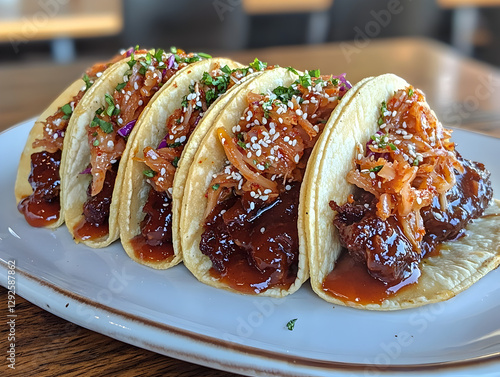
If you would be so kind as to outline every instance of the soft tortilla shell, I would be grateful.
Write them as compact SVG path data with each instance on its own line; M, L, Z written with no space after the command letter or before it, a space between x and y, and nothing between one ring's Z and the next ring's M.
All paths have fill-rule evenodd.
M444 243L439 256L426 258L421 264L421 274L418 283L405 288L379 304L362 305L357 303L346 303L327 294L322 288L322 281L334 267L341 250L338 234L333 224L334 213L329 206L329 201L334 200L340 204L345 203L353 188L345 179L347 172L354 167L353 163L358 143L364 144L378 129L377 121L381 102L389 99L398 89L405 88L408 84L402 79L390 73L378 77L364 84L356 94L353 101L330 128L323 133L317 145L322 151L307 167L306 177L311 186L304 200L304 206L308 208L306 215L306 241L309 249L311 281L312 288L320 297L332 303L373 310L391 310L411 308L448 299L467 288L497 266L500 262L500 209L499 202L495 201L482 218L476 220L467 227L467 235L456 241Z
M204 72L210 71L217 63L222 67L226 65L233 69L242 65L229 59L215 58L190 65L190 69L169 82L168 87L151 105L147 115L141 117L141 124L136 125L137 132L133 134L129 140L130 151L126 161L119 214L120 235L122 244L128 255L137 262L158 269L167 269L177 264L183 259L180 250L180 239L178 227L185 179L194 154L201 140L222 108L229 97L225 95L220 97L207 111L190 137L188 142L179 161L173 186L173 206L172 210L173 220L172 229L175 255L173 259L159 262L142 260L136 257L131 241L136 235L140 234L140 224L144 217L142 210L145 204L151 188L142 172L148 167L143 163L134 159L134 157L143 158L143 149L148 146L156 148L165 135L165 125L167 120L180 105L182 98L189 93L189 86L192 81L196 82L200 80ZM229 95L233 95L235 90L239 89L238 85L232 88Z
M64 167L61 174L62 200L66 209L65 214L65 222L76 243L81 241L74 238L74 229L83 217L82 209L87 197L87 189L92 177L88 174L78 174L90 164L90 149L87 141L86 126L93 118L96 110L105 105L105 94L113 94L116 86L123 81L123 76L129 68L128 59L115 64L104 73L97 85L93 85L94 90L92 94L83 98L78 109L74 113L70 121L65 139L63 154ZM124 170L122 161L127 161L130 149L129 143L122 155L112 196L109 219L109 231L108 235L96 240L82 240L86 245L95 248L104 248L119 238L118 213L121 189L124 177ZM142 117L146 116L152 104L159 95L169 86L167 82L153 97L141 114L137 122L140 125ZM191 66L187 66L175 74L171 79L172 80ZM133 132L137 132L138 127L134 127Z
M15 185L15 191L16 203L18 203L23 199L31 195L33 191L28 179L31 172L31 154L43 151L42 147L33 148L33 141L43 138L44 123L48 117L52 115L62 106L71 101L74 96L78 93L81 88L85 85L81 79L75 81L59 95L39 117L36 121L30 132L20 159ZM47 226L47 228L56 228L63 224L64 220L64 209L61 202L61 208L58 221Z
M209 258L200 252L199 245L203 231L203 217L207 202L205 194L214 174L218 173L224 167L226 159L224 150L219 141L216 131L219 127L225 128L229 135L233 135L232 127L237 124L243 111L247 107L246 96L248 92L264 93L279 86L289 86L297 79L296 75L283 68L278 68L274 70L265 72L250 83L231 99L215 121L213 126L204 138L194 157L187 176L182 204L180 224L181 245L185 264L198 280L206 284L234 292L241 293L232 289L210 274L212 264ZM299 243L299 262L297 278L289 289L277 288L271 288L259 294L260 296L282 297L295 292L309 277L307 251L304 244ZM329 119L334 119L341 110L340 104ZM301 232L299 226L299 238ZM301 185L303 190L305 185Z

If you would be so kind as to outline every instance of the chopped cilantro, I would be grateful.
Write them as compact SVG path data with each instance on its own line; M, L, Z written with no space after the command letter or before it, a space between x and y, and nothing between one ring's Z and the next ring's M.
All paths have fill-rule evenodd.
M115 106L113 97L110 95L106 93L105 96L105 100L108 105L107 109L106 110L106 114L109 116L118 115L120 111L116 106Z
M92 144L94 145L92 146L98 146L100 144L98 139L94 140Z
M409 88L408 93L408 97L411 98L413 96L414 92L412 88Z
M93 137L94 135L94 137L98 135L97 132L93 132L92 135Z
M145 61L148 66L152 64L152 56L150 52L148 52L145 58Z
M176 169L178 166L179 157L177 157L177 156L173 159L172 164Z
M151 178L153 178L156 174L156 172L152 170L144 170L143 173L146 177Z
M391 149L391 150L395 150L398 148L392 143L390 143L388 144Z
M295 90L292 86L288 87L279 86L273 90L273 92L277 97L277 99L283 102L287 102L292 99L293 95L300 95L300 91L296 89Z
M286 67L287 70L297 75L299 75L299 73L292 67Z
M179 118L175 120L175 122L176 124L180 124L181 123L181 119Z
M297 318L293 319L287 322L286 326L289 331L292 331L294 328L295 324L297 320Z
M103 120L96 116L95 116L90 125L90 127L95 127L99 126L105 133L112 133L113 131L113 125L110 123Z
M370 172L375 172L375 173L380 171L383 167L383 165L380 165L376 166L372 168L369 169Z
M237 143L241 148L246 149L246 144L242 141L238 141Z
M413 166L418 166L419 164L419 163L418 159L414 159L413 164Z
M178 142L170 144L168 144L169 149L170 148L174 148L178 147L182 145L182 143Z
M142 67L140 67L138 72L143 75L145 75L147 71L147 67L143 65L140 66Z
M136 62L134 53L131 53L129 61L127 63L130 69L134 66Z
M93 84L90 79L88 75L86 74L84 74L82 78L83 82L84 81L86 86L86 90L90 88L92 85Z
M384 122L384 115L387 110L387 104L384 100L381 104L380 112L380 116L378 121L378 125L382 125Z
M333 78L332 76L331 81L334 86L338 86L340 82L341 81L337 78Z
M213 58L212 57L212 56L208 54L201 52L200 52L196 54L202 58L207 59Z
M158 49L155 51L154 58L159 62L163 61L162 60L163 55L164 51L163 49Z
M299 84L306 88L310 86L311 86L312 82L311 81L311 77L308 72L303 75L301 77L300 75L298 80Z
M238 140L243 141L244 141L244 134L241 132L237 134L237 136Z
M123 89L126 86L127 82L123 82L119 84L115 87L115 90L119 91Z
M179 59L179 61L182 62L189 64L202 60L199 55L195 55L191 57L180 58L177 54L176 56L176 61L178 57Z
M72 109L70 104L68 103L61 107L61 109L65 115L61 118L65 119L69 119L72 113Z
M211 103L217 99L217 97L215 89L210 89L205 93L205 97L207 104L207 106L210 106Z
M318 78L320 75L320 70L318 69L314 69L316 70L312 70L308 71L309 75L312 77Z
M230 74L232 73L232 70L228 67L230 66L225 65L224 67L220 68L223 73Z
M103 113L104 109L102 108L98 108L100 109L97 109L95 113L98 115L101 115Z
M187 108L188 104L187 96L188 95L184 96L182 101L181 102L181 106L185 108Z
M264 169L268 169L271 165L271 162L267 161L264 163Z
M267 66L267 63L265 62L260 61L259 59L255 58L253 62L248 65L255 71L260 71L264 70Z
M177 54L177 48L175 46L171 46L170 48L170 52L173 54Z
M214 184L212 187L212 188L214 191L219 189L220 185L221 184L216 183L218 184Z

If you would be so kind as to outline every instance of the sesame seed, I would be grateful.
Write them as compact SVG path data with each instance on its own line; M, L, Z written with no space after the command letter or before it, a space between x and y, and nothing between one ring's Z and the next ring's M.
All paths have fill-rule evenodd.
M374 172L370 172L369 176L370 176L371 179L375 179L376 177L375 173Z
M250 202L250 208L251 210L255 209L255 203L254 202Z
M265 227L262 227L260 230L261 233L263 234L265 231Z
M422 199L419 197L416 198L417 204L421 205L422 203Z
M107 143L107 145L109 148L113 148L114 146L114 142L111 140L110 139Z
M134 89L137 90L138 90L138 86L137 82L134 82Z
M297 153L294 158L295 163L298 163L300 159L300 157Z
M285 188L285 190L289 191L291 188L291 186L290 185L286 185Z
M250 151L247 153L247 158L251 158L252 154Z

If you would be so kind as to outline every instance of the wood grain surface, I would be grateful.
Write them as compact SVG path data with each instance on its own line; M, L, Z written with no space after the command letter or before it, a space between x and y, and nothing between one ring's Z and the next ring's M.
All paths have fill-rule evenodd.
M272 64L295 67L302 70L320 68L322 73L339 74L347 71L349 80L354 83L364 77L389 72L396 73L426 93L429 101L444 124L461 127L500 137L500 72L496 68L462 57L445 45L422 39L395 39L378 41L354 41L326 45L272 48L256 51L244 51L227 55L243 63L247 63L257 57ZM4 356L0 364L0 375L34 376L235 376L233 374L187 363L132 346L75 325L59 318L16 296L16 371L9 370ZM63 66L44 64L0 66L0 131L40 113L49 102L90 65L93 61L79 61L71 65ZM3 356L8 348L7 336L9 329L4 320L7 314L7 290L0 286L0 351Z

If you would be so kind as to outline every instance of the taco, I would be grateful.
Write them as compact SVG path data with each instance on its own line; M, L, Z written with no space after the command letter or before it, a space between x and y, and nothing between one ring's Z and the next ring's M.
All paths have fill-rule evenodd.
M125 178L123 183L119 213L120 236L123 247L131 258L138 262L154 268L163 269L168 268L180 262L182 258L177 234L185 179L194 154L201 140L222 108L232 96L260 71L267 68L267 64L256 60L247 67L227 59L217 58L196 63L169 83L169 88L164 90L151 105L147 116L142 117L130 147L130 153L125 168Z
M95 85L92 96L87 96L82 100L80 108L75 111L68 128L62 159L68 162L61 170L61 180L62 202L65 207L65 222L76 243L82 242L91 247L98 248L107 246L119 237L118 219L119 195L123 178L123 169L120 169L120 160L127 160L127 141L139 117L148 111L148 103L154 100L155 94L167 88L166 84L174 75L183 71L191 64L209 56L205 54L187 54L183 51L174 48L169 54L160 49L150 52L139 54L133 53L129 59L114 66L106 72L99 83Z
M82 78L75 81L57 97L45 111L39 116L30 132L20 160L15 186L15 195L19 211L24 215L26 220L31 226L53 228L60 226L64 221L63 211L60 200L60 168L63 146L66 130L74 112L80 107L80 102L85 95L91 96L92 86L95 82L99 81L105 71L115 63L127 57L132 53L133 49L129 49L114 57L108 62L97 63L85 71Z
M312 184L301 200L302 222L310 258L311 285L316 293L328 302L370 310L389 310L410 308L448 299L467 288L500 264L500 205L493 199L489 173L482 164L467 160L460 155L451 139L451 130L444 128L428 105L422 92L395 75L388 74L374 78L363 85L338 119L327 127L317 144L317 156L309 163L304 179Z
M182 204L179 235L185 264L198 280L206 284L240 293L279 297L295 292L308 277L307 251L298 242L297 214L300 185L309 154L324 125L340 111L339 103L348 102L350 85L344 77L320 76L317 70L300 74L293 69L276 68L259 75L229 100L200 144L186 179Z

